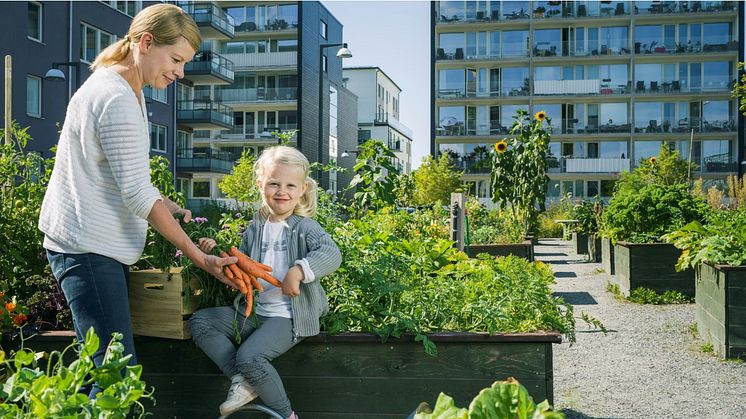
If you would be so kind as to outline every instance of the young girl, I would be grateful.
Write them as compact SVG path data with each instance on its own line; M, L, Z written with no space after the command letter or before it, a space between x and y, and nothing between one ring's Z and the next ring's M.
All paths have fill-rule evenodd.
M272 267L272 275L282 281L282 287L278 288L258 277L265 291L259 294L255 310L259 324L258 328L249 320L240 332L242 342L238 348L234 337L233 320L237 317L240 324L244 324L245 299L238 295L233 307L217 307L200 310L191 317L190 326L195 342L232 381L227 398L220 408L220 415L229 415L258 396L269 407L289 418L296 418L279 375L270 363L273 359L287 351L305 337L319 334L319 319L328 311L328 300L318 279L335 271L341 265L341 254L336 245L318 223L311 218L316 212L316 182L309 177L309 162L295 147L277 146L265 150L255 164L254 168L263 203L261 209L244 234L240 250L252 258ZM214 240L202 238L199 242L204 251L210 252L215 244Z

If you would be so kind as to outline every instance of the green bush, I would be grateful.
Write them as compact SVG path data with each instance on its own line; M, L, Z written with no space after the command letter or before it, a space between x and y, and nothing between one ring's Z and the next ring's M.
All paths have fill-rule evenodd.
M556 223L554 220L571 219L573 207L572 201L569 195L568 196L564 196L558 201L554 202L547 207L546 211L540 214L538 219L539 221L537 233L539 237L563 238L564 230L562 224Z
M645 186L638 190L631 190L617 191L611 199L602 216L605 234L613 240L622 240L637 243L647 243L658 242L663 235L679 228L694 220L703 220L710 208L703 199L690 195L687 184L677 184L671 185L653 184Z
M521 242L524 238L524 227L522 221L515 218L513 213L507 210L499 209L488 210L485 205L479 203L474 197L467 200L466 207L468 220L468 239L470 244L504 244Z
M603 211L603 201L597 197L590 199L586 199L575 205L571 215L572 219L578 220L578 223L574 227L574 231L587 234L594 234L598 232L599 226L599 219Z

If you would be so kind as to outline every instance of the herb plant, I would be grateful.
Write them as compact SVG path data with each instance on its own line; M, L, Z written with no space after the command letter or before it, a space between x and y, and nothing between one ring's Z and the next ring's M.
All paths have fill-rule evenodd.
M697 221L693 221L679 229L664 236L664 239L683 251L676 265L677 270L683 270L689 267L695 268L702 263L733 265L737 266L746 265L746 210L728 210L713 212L704 224Z

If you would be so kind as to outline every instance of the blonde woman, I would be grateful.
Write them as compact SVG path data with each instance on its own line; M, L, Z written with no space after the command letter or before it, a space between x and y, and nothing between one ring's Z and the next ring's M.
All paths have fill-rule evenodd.
M199 267L229 284L221 271L224 265L236 262L235 258L218 258L204 253L191 242L172 215L181 212L187 222L192 214L161 195L150 181L149 160L150 142L146 107L142 89L146 84L160 90L183 76L185 63L192 59L201 41L198 28L189 15L175 5L157 4L144 9L135 16L126 36L103 50L91 66L93 73L71 98L59 141L55 165L41 209L39 228L45 234L44 245L53 272L70 306L78 339L81 343L91 325L102 341L99 350L94 356L95 365L101 364L106 346L113 332L122 333L126 353L134 355L129 363L136 363L127 293L128 266L138 261L144 247L148 222ZM94 397L100 389L93 387L90 396Z
M259 327L244 317L246 301L239 295L233 307L214 307L198 311L189 320L194 341L232 381L226 400L219 407L221 415L228 416L258 396L265 404L287 418L298 418L292 408L279 375L270 362L290 349L304 338L318 334L320 330L319 320L328 310L327 297L318 279L337 270L341 263L341 253L336 245L320 225L312 218L316 211L316 183L309 175L309 162L295 147L277 146L265 150L255 164L257 182L262 198L262 207L244 234L240 250L254 259L272 267L272 275L282 281L280 289L257 277L265 291L256 298L255 312L257 316ZM202 237L199 241L201 249L210 252L215 246L214 240ZM236 341L232 322L237 316L239 324L246 325L239 331L241 343Z

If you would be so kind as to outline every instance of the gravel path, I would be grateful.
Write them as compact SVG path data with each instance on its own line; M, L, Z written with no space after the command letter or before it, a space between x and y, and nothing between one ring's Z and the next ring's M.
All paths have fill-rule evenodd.
M580 418L746 418L746 362L724 361L701 351L702 341L694 337L690 329L695 323L695 304L656 306L621 302L605 289L610 276L602 270L601 264L584 262L585 257L574 254L568 242L550 239L541 241L535 249L537 259L551 264L556 276L555 292L574 306L577 323L577 342L571 345L567 342L554 346L554 394L555 408L564 411L569 419ZM579 318L583 311L599 319L609 331L605 335Z

